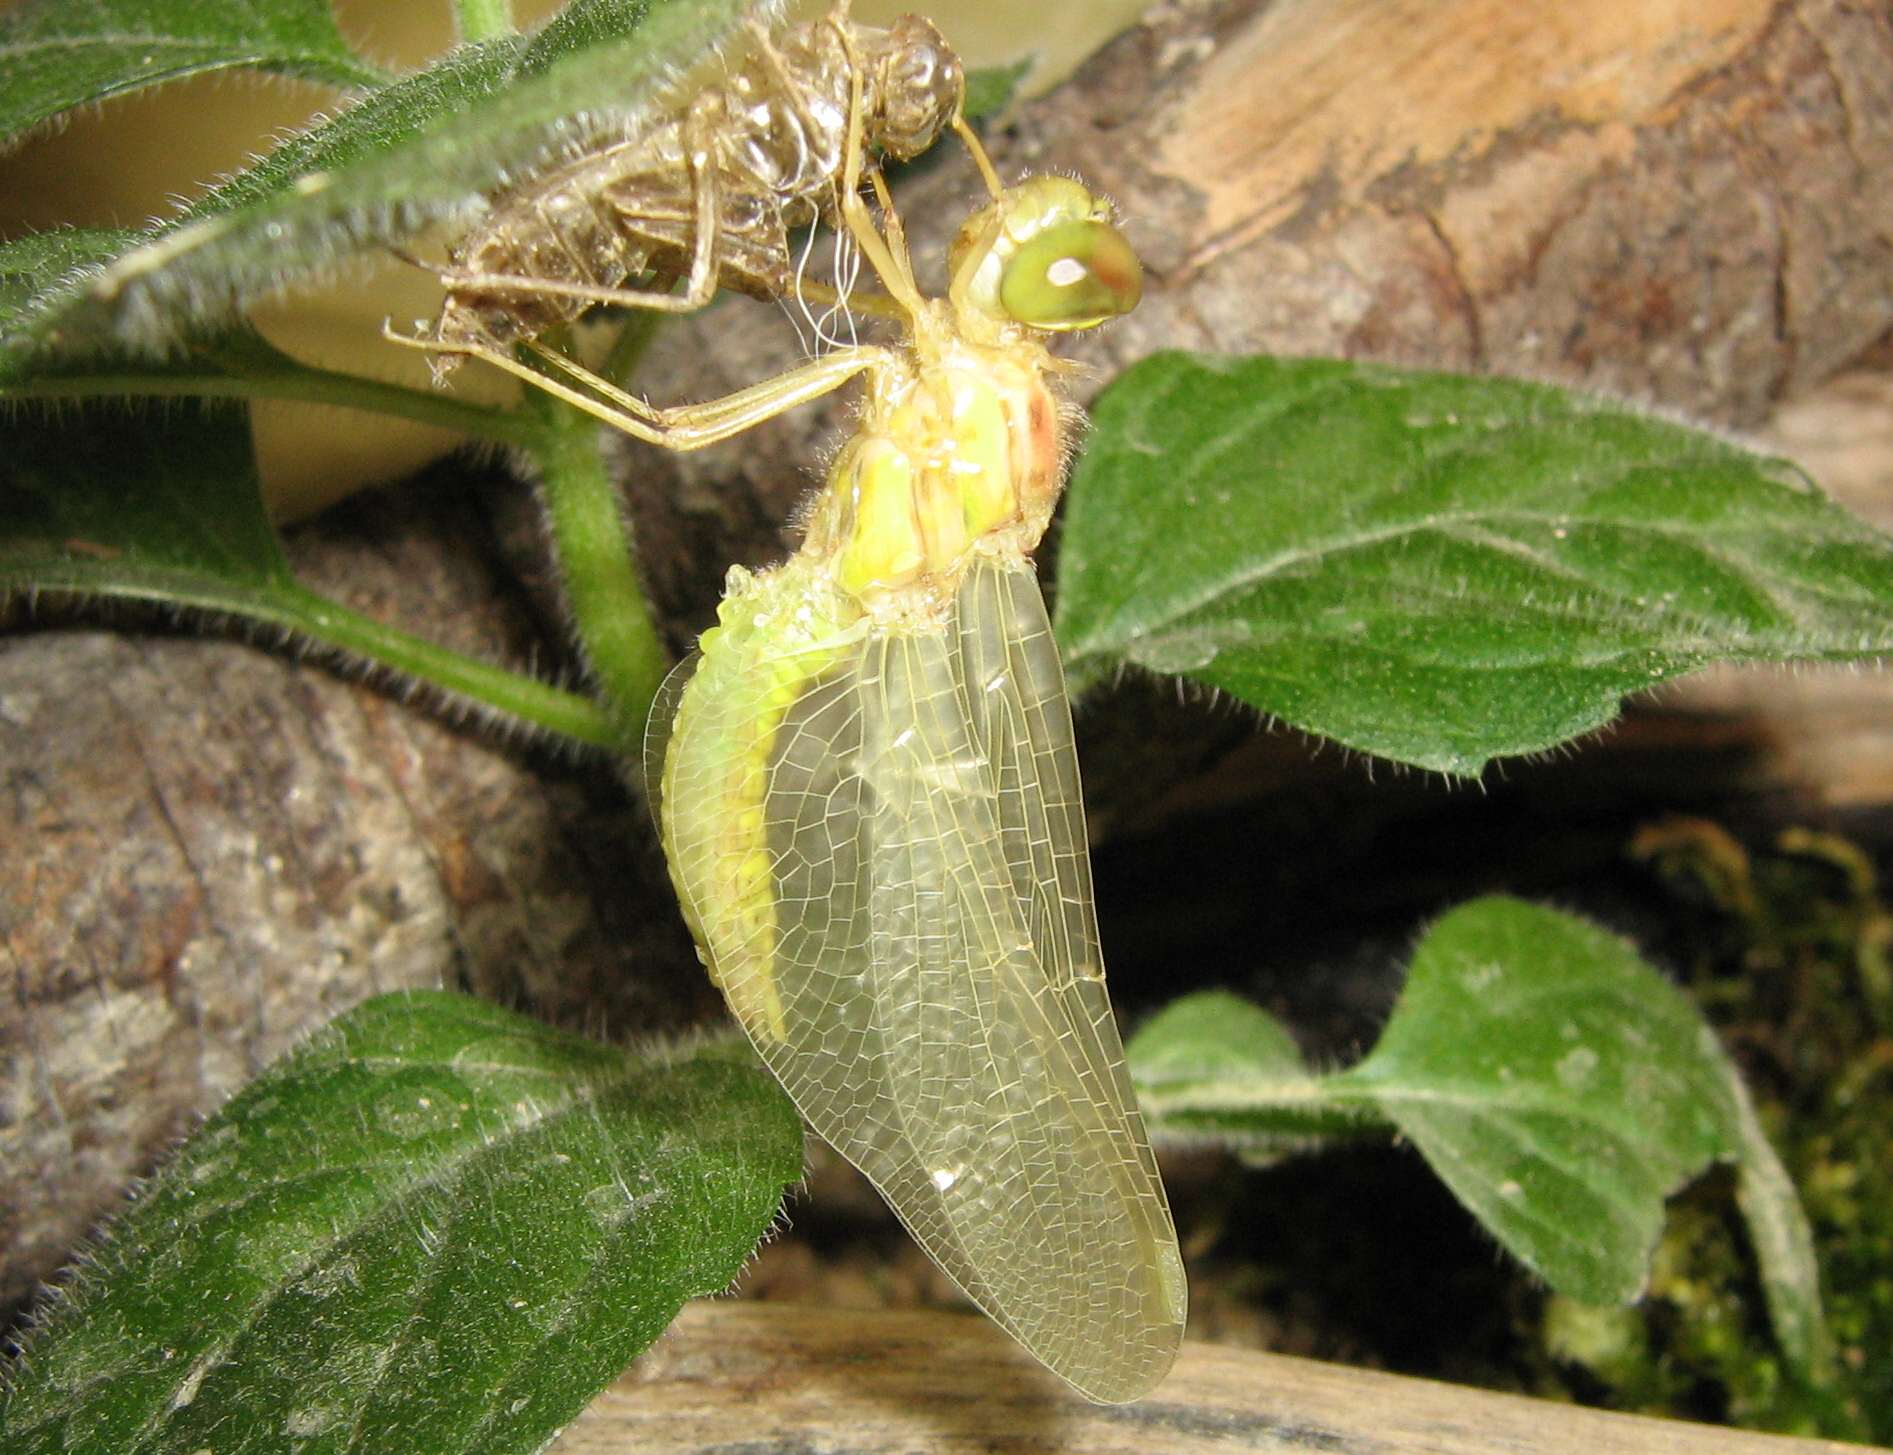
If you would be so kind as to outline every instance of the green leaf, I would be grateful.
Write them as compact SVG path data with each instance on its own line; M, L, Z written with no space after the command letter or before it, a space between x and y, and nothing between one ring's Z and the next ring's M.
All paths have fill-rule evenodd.
M999 112L1012 101L1020 85L1034 68L1039 59L1036 52L1010 64L990 66L969 71L966 80L966 95L962 110L968 121L980 120Z
M381 89L316 129L293 139L200 201L181 218L154 230L96 275L43 293L13 331L15 348L68 354L115 347L157 352L232 319L246 301L329 269L367 248L408 238L432 222L465 216L500 178L541 166L587 135L624 133L671 106L749 8L748 0L581 0L530 42L512 36L462 48L431 69Z
M1763 1136L1733 1065L1696 1009L1623 942L1578 918L1497 896L1462 905L1431 927L1416 951L1405 990L1373 1052L1351 1070L1318 1078L1307 1071L1282 1026L1264 1012L1220 991L1185 998L1151 1021L1127 1047L1131 1073L1155 1136L1211 1136L1244 1152L1356 1129L1349 1120L1375 1119L1404 1133L1457 1196L1509 1251L1560 1292L1589 1303L1626 1302L1642 1292L1668 1196L1718 1158L1739 1163L1739 1194L1780 1344L1795 1367L1818 1384L1831 1359L1807 1219L1780 1163Z
M1663 1200L1714 1160L1742 1155L1731 1069L1714 1036L1691 1004L1641 960L1630 945L1575 917L1496 896L1463 905L1434 924L1419 944L1404 992L1379 1042L1363 1062L1332 1080L1335 1094L1366 1093L1507 1249L1561 1291L1593 1303L1629 1301L1641 1294L1663 1217Z
M13 334L21 318L37 307L36 299L42 292L69 287L77 275L94 271L131 246L139 234L127 229L101 228L65 228L0 242L0 340ZM7 361L0 353L0 369Z
M639 1061L462 996L417 992L363 1004L264 1074L202 1128L114 1225L27 1344L0 1414L0 1445L15 1455L218 1451L528 1452L538 1449L667 1325L684 1299L721 1290L739 1270L802 1168L800 1121L782 1093L743 1057L711 1049L671 1063Z
M1125 1049L1141 1105L1156 1131L1166 1137L1209 1136L1254 1155L1308 1147L1319 1137L1346 1134L1363 1113L1334 1103L1323 1082L1307 1068L1290 1032L1271 1014L1231 993L1213 990L1178 999L1138 1030Z
M384 73L352 52L335 26L330 0L90 0L83 5L67 0L29 0L0 21L0 148L17 139L22 132L64 111L199 72L245 67L343 87L372 86L387 80Z
M1833 1383L1835 1347L1824 1316L1812 1228L1790 1176L1761 1127L1750 1097L1731 1064L1728 1069L1731 1096L1738 1113L1736 1130L1741 1146L1736 1198L1749 1231L1772 1327L1788 1361L1807 1382L1818 1387Z
M0 469L0 587L66 589L233 611L265 620L295 609L290 603L297 588L260 501L246 418L240 410L193 406L128 409L95 409L17 425L11 432L13 450Z
M1057 630L1079 688L1130 665L1199 679L1300 728L1388 758L1451 773L1474 774L1493 756L1539 751L1610 722L1623 695L1715 661L1855 660L1893 650L1893 543L1823 499L1789 464L1752 455L1715 437L1550 386L1321 361L1205 358L1171 352L1142 361L1104 392L1074 477L1061 549Z
M197 339L167 357L155 359L116 349L51 360L0 352L0 400L89 400L145 396L205 399L287 399L389 413L509 445L533 446L535 429L518 414L459 402L437 391L412 389L304 364L279 351L247 326L235 326L213 337ZM4 337L19 316L34 310L43 294L64 288L123 249L124 240L136 235L113 229L61 229L0 243L0 337Z
M301 586L292 575L261 503L246 415L234 408L170 403L136 408L90 408L10 425L8 451L0 457L0 593L53 590L203 609L280 627L556 732L606 747L622 747L606 716L584 698L442 648L353 612Z

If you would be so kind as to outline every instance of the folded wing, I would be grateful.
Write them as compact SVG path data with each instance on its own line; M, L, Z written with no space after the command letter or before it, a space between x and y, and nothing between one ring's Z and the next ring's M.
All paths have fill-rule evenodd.
M945 630L869 635L808 686L775 729L765 808L775 907L773 974L779 1026L751 1025L752 1040L815 1129L870 1177L925 1249L980 1306L1079 1391L1106 1403L1146 1394L1170 1366L1181 1336L1186 1291L1172 1223L1127 1076L1102 977L1069 707L1040 594L1030 568L983 564L969 573Z

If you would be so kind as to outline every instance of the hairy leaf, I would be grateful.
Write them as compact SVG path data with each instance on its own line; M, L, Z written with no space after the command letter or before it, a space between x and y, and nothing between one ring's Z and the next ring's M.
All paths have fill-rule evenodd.
M286 625L301 606L296 586L261 503L243 411L226 406L152 404L133 407L93 407L27 422L10 430L13 449L0 467L0 588L73 590L232 611Z
M738 1271L801 1169L800 1122L782 1094L742 1056L710 1049L674 1062L640 1061L463 996L421 993L384 997L353 1010L266 1073L205 1124L114 1225L28 1343L0 1413L0 1445L15 1455L58 1452L402 1451L406 1455L536 1451L665 1327L684 1299L720 1290Z
M460 655L355 613L301 585L292 575L262 505L246 415L232 407L154 400L133 406L95 405L13 423L0 465L0 595L50 590L195 608L278 627L548 729L603 746L622 747L608 719L590 701L491 664Z
M1563 1291L1590 1302L1626 1301L1640 1294L1662 1221L1664 1199L1717 1158L1737 1159L1742 1151L1727 1059L1695 1008L1643 962L1628 944L1572 916L1509 899L1488 898L1459 907L1431 927L1416 951L1403 994L1378 1044L1359 1065L1333 1079L1336 1093L1365 1092L1508 1250Z
M336 27L329 0L87 0L29 0L0 20L0 148L62 111L203 71L250 68L346 88L384 83L386 75L350 50Z
M118 348L159 351L230 320L245 302L312 274L329 271L366 248L409 238L430 223L470 215L483 192L509 175L534 168L590 137L633 131L691 89L691 78L749 9L748 0L581 0L529 42L513 36L461 48L433 68L375 91L328 122L290 141L198 202L178 220L154 229L95 275L42 293L10 332L15 349L59 353Z
M1561 1292L1595 1303L1628 1301L1644 1288L1667 1197L1717 1158L1738 1162L1741 1198L1781 1346L1801 1370L1818 1375L1828 1349L1807 1223L1794 1191L1759 1129L1732 1064L1697 1011L1623 942L1574 916L1495 896L1464 905L1432 925L1416 951L1405 990L1373 1052L1350 1070L1317 1078L1306 1070L1273 1017L1220 991L1187 997L1154 1019L1128 1046L1132 1074L1155 1135L1212 1136L1245 1153L1370 1117L1403 1132L1460 1199L1510 1252Z
M980 120L1000 112L1013 100L1021 84L1037 64L1038 56L1034 54L1008 65L997 65L973 70L968 73L963 113L968 120Z
M1267 1154L1309 1144L1316 1136L1344 1134L1361 1113L1335 1103L1323 1082L1305 1064L1290 1032L1270 1013L1226 991L1210 991L1189 996L1172 1003L1138 1030L1125 1049L1142 1106L1157 1131L1166 1136L1208 1136L1251 1153Z
M0 339L12 334L19 320L37 307L36 296L70 286L79 275L92 272L132 246L138 234L128 229L102 228L64 228L0 242ZM0 379L5 379L6 356L0 352Z
M1145 359L1100 398L1086 452L1075 470L1060 561L1057 628L1078 686L1130 665L1196 678L1305 730L1390 758L1451 773L1475 774L1491 756L1539 751L1609 722L1624 695L1713 661L1857 660L1893 649L1893 543L1825 500L1792 468L1694 430L1549 386L1322 361L1215 359L1172 353Z

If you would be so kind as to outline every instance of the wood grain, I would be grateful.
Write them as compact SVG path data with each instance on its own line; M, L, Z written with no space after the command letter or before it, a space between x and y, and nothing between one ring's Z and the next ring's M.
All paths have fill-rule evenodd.
M1867 1446L1771 1437L1600 1412L1432 1382L1192 1342L1152 1397L1133 1406L1098 1408L1073 1395L984 1320L954 1314L842 1312L742 1301L689 1304L668 1334L550 1447L554 1455L634 1455L638 1452L859 1455L1041 1455L1235 1455L1707 1455L1862 1455Z
M1622 157L1632 147L1636 128L1661 122L1700 79L1734 62L1756 44L1774 9L1774 0L1649 0L1634 6L1590 3L1530 7L1489 0L1303 0L1269 7L1212 56L1189 91L1165 110L1170 123L1156 151L1158 169L1180 178L1203 176L1206 202L1189 259L1196 266L1272 231L1315 202L1324 180L1331 185L1318 204L1323 211L1368 204L1376 187L1411 169L1461 168L1525 135L1589 134L1602 157Z

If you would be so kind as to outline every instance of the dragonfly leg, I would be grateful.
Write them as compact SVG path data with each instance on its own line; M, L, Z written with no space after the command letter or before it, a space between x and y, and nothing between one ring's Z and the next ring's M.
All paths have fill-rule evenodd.
M707 300L693 301L688 295L616 286L557 281L522 274L490 273L464 271L399 254L403 261L413 263L434 274L449 289L458 292L476 292L526 297L558 297L658 311L684 313L700 309ZM459 345L439 345L436 352L461 352ZM429 343L434 341L406 340Z
M802 278L796 284L796 290L808 303L841 306L868 314L874 317L899 322L906 322L910 316L908 310L889 294L877 292L843 292L831 285Z
M659 407L637 398L557 351L533 342L523 346L542 367L536 367L505 349L485 344L444 346L436 341L398 334L385 324L382 335L392 342L430 352L450 352L478 358L644 442L683 453L721 442L802 404L829 394L859 375L886 365L892 357L886 349L865 345L838 351L715 400L683 406Z
M649 440L666 448L685 451L717 443L798 406L830 393L855 377L886 365L892 356L884 348L868 345L842 349L716 399L682 406L659 407L633 396L559 353L534 345L526 346L542 363L613 409L663 436ZM628 430L629 424L613 420Z
M868 175L868 181L881 212L881 225L886 237L890 251L899 259L903 260L911 278L910 257L902 221L893 205L890 189L881 173L876 171Z
M951 123L970 155L991 197L997 202L1002 196L1003 188L989 155L977 135L961 114L956 112Z
M714 150L714 129L708 118L692 115L687 124L688 153L695 199L694 236L685 290L681 294L670 291L503 272L481 271L428 262L396 249L396 258L432 273L451 294L493 294L522 299L556 298L679 314L698 311L712 301L718 281L716 262L720 233L721 202L720 177ZM560 229L541 211L543 231L563 243ZM575 272L583 273L590 264L566 248ZM457 347L437 351L461 352Z
M849 116L839 200L842 221L896 303L914 320L922 315L925 306L903 245L897 253L875 224L860 191L865 167L864 103L862 67L851 33L843 26L841 40L849 62Z
M719 275L717 260L721 215L721 170L718 164L713 119L700 107L692 107L685 129L696 207L695 227L690 265L683 294L659 294L670 306L662 311L689 312L707 306L716 291Z

